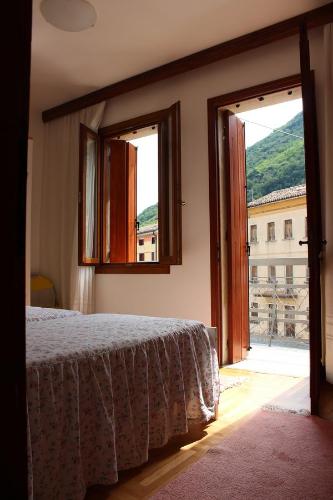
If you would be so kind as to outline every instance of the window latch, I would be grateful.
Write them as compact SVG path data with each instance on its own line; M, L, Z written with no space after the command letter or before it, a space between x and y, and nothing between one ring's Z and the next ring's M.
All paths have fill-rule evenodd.
M140 223L136 218L135 223L135 227L137 231L140 229Z

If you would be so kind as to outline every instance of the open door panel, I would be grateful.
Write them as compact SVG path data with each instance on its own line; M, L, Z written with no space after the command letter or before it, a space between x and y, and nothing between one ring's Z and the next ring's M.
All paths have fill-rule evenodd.
M228 250L228 340L229 363L234 363L246 358L249 342L248 283L247 229L246 169L245 156L245 130L244 125L231 111L223 111L224 145L224 154L228 183L228 228L227 232Z
M308 233L308 255L309 277L309 321L310 343L310 386L311 414L318 414L320 390L323 367L322 363L321 336L321 276L320 257L324 242L322 241L320 177L318 144L316 114L316 107L314 75L310 67L310 60L309 43L306 29L303 25L300 30L300 59L302 86L304 133L305 168L307 192L307 211Z

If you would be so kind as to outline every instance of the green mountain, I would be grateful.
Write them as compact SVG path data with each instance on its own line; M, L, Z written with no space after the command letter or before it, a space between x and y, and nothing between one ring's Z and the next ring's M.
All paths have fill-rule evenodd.
M144 226L153 224L157 223L158 217L158 205L157 203L151 206L150 206L145 209L139 214L137 219L140 224L140 226Z
M275 190L281 189L305 183L305 174L303 132L303 120L302 113L300 113L280 128L279 130L293 135L282 134L278 131L273 132L265 138L246 149L247 176L248 196L249 200L252 200L252 192L254 200Z
M305 172L303 138L303 120L302 113L300 113L280 128L279 130L293 135L282 134L276 130L265 138L246 149L247 176L248 198L250 202L252 199L252 192L254 199L265 195L273 191L305 183ZM158 203L148 207L137 216L141 226L157 223L158 217Z

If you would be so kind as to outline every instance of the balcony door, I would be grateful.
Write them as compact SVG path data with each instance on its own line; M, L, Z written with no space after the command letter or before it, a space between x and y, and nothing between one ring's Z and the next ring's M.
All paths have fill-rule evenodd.
M301 321L307 321L309 330L310 364L310 386L311 410L314 415L318 412L318 407L322 369L321 356L320 255L322 247L320 210L319 170L316 129L315 98L314 94L313 75L309 70L308 43L303 33L301 44L302 75L296 75L228 94L212 98L208 100L211 242L212 325L216 325L218 330L218 349L220 363L234 363L246 358L249 341L248 265L250 264L250 283L256 285L260 285L260 265L268 267L268 262L252 262L252 255L248 259L247 250L247 214L244 127L233 112L238 114L241 103L251 99L260 102L267 96L283 92L289 96L301 88L303 101L304 138L306 198L306 232L300 242L308 248L308 259L300 257L295 261L272 259L269 265L276 266L276 275L284 273L281 293L286 295L284 308L277 311L269 296L267 302L267 322L273 333L276 328L276 315L283 320L285 337L292 337ZM308 289L308 312L300 318L297 309L292 302L287 300L294 292L296 285L300 289ZM227 200L226 215L228 221L226 234L228 259L228 265L224 275L221 258L221 251L224 247L224 200ZM256 297L251 304L251 318L255 324L262 313L259 301ZM287 216L285 220L280 233L279 239L290 239L291 217ZM228 301L227 317L223 316L222 293L225 297L225 276L227 275ZM264 237L270 245L275 245L275 229L266 225L267 230ZM255 242L257 229L255 221L250 228L249 240ZM267 270L266 283L279 287L279 281L273 278L272 270L270 280ZM304 280L301 287L297 281L296 269ZM226 331L228 336L226 343L224 336Z

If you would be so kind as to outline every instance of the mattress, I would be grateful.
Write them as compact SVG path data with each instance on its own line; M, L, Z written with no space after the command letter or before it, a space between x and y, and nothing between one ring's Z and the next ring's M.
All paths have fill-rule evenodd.
M28 423L29 479L30 498L83 500L87 486L95 484L112 484L118 481L118 471L138 466L148 460L149 449L163 446L173 436L186 433L191 422L206 422L213 418L218 395L218 368L215 349L212 348L206 328L200 322L176 319L103 314L90 315L72 314L55 317L51 314L52 318L27 322L27 389Z

